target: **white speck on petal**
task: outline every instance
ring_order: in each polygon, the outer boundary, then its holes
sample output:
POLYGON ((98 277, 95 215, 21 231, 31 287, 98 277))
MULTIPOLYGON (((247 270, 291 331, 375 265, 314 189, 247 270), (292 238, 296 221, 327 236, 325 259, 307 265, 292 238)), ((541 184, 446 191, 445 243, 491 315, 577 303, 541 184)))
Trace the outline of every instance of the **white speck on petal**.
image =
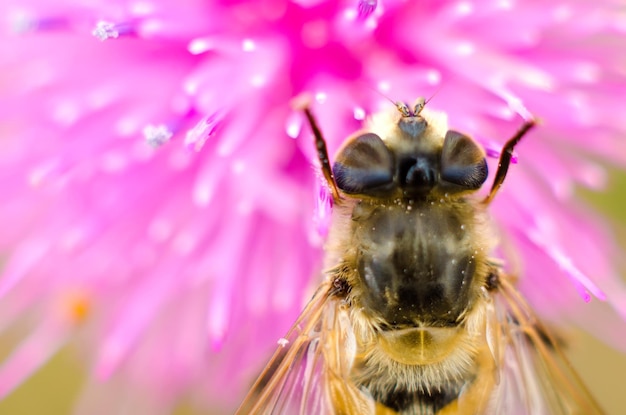
POLYGON ((289 137, 294 139, 298 137, 302 128, 303 122, 302 115, 297 112, 292 112, 287 119, 285 129, 286 133, 289 137))
POLYGON ((318 103, 323 104, 327 99, 327 94, 324 92, 319 92, 315 95, 315 99, 318 103))
POLYGON ((364 119, 366 114, 364 109, 360 107, 355 107, 353 111, 354 117, 357 120, 362 120, 364 119))
POLYGON ((110 38, 119 38, 119 32, 114 24, 110 22, 102 21, 98 21, 93 31, 92 30, 92 35, 98 39, 104 41, 110 38))
POLYGON ((378 84, 378 90, 382 92, 389 92, 389 91, 391 87, 390 83, 387 81, 380 81, 378 84))
POLYGON ((343 12, 343 15, 344 19, 348 21, 355 21, 358 15, 357 10, 351 7, 348 7, 350 8, 346 8, 343 12))
POLYGON ((245 52, 251 52, 255 50, 256 48, 255 42, 253 40, 249 39, 244 39, 242 43, 242 50, 245 52))
POLYGON ((143 130, 143 134, 147 143, 148 144, 153 147, 159 147, 169 141, 174 134, 164 125, 155 126, 151 124, 146 126, 143 130))
POLYGON ((438 85, 441 81, 441 74, 438 70, 434 69, 432 69, 427 71, 426 78, 427 82, 432 85, 438 85))
POLYGON ((191 54, 196 55, 201 54, 208 51, 213 49, 215 45, 212 39, 207 37, 202 38, 197 38, 192 40, 188 45, 187 49, 191 54))

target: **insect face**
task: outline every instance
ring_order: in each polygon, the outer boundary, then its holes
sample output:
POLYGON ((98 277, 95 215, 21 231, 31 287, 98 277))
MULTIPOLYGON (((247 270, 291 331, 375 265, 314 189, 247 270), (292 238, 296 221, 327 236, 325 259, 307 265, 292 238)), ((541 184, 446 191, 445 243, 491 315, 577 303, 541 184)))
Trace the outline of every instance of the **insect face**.
POLYGON ((345 193, 351 195, 365 195, 384 198, 424 199, 434 190, 436 194, 453 193, 479 189, 487 178, 488 171, 484 151, 471 138, 452 130, 445 132, 440 131, 437 125, 431 125, 422 115, 423 104, 417 103, 415 111, 409 111, 405 104, 398 104, 399 116, 392 125, 391 130, 386 130, 384 136, 371 132, 361 133, 348 140, 337 156, 333 168, 334 177, 338 187, 345 193))

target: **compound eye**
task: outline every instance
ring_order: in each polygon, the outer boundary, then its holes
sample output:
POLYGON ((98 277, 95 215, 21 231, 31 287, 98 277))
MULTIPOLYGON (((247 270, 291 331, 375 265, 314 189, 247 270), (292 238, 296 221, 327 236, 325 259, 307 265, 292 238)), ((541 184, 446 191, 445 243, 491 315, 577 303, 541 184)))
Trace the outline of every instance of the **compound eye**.
POLYGON ((372 133, 366 133, 351 140, 339 153, 333 166, 333 172, 337 186, 344 192, 348 194, 374 194, 386 190, 389 185, 393 183, 394 167, 394 159, 391 153, 379 136, 372 133))
POLYGON ((462 187, 469 190, 474 190, 480 188, 487 178, 488 170, 485 155, 481 147, 469 137, 455 131, 449 130, 446 134, 443 146, 441 164, 441 178, 445 181, 462 187))

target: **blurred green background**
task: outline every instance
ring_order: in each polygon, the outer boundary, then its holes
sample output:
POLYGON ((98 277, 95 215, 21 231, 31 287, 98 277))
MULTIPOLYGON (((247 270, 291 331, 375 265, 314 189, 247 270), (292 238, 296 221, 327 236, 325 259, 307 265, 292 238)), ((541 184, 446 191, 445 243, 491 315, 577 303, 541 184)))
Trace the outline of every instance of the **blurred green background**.
MULTIPOLYGON (((71 414, 73 403, 81 389, 81 384, 85 377, 78 359, 70 348, 65 348, 41 370, 33 376, 4 401, 0 401, 0 415, 60 415, 71 414)), ((569 349, 569 354, 575 367, 579 370, 581 376, 609 415, 620 415, 626 413, 626 355, 613 350, 590 336, 581 333, 574 336, 575 340, 569 349)), ((613 222, 616 236, 622 247, 626 247, 626 174, 622 172, 613 172, 606 192, 601 194, 584 191, 580 191, 582 198, 586 199, 613 222)), ((0 338, 0 362, 8 355, 9 351, 6 345, 7 339, 0 338)), ((182 405, 175 415, 201 415, 182 405)), ((626 275, 626 269, 622 269, 622 275, 626 275)), ((623 329, 626 337, 626 323, 623 329)))

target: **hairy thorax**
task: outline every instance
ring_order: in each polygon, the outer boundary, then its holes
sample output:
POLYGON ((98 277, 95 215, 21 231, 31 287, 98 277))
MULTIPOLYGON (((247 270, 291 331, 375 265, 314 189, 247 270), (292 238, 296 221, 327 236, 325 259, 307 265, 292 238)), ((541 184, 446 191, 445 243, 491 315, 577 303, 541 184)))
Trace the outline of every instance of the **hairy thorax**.
POLYGON ((331 237, 330 242, 342 247, 340 256, 334 259, 335 277, 346 281, 351 288, 348 300, 357 343, 357 356, 351 375, 356 383, 367 390, 377 401, 401 413, 429 414, 434 413, 457 396, 462 385, 474 376, 475 361, 482 347, 483 306, 477 300, 489 272, 487 256, 491 247, 487 242, 486 221, 478 205, 460 197, 454 198, 444 196, 421 200, 391 200, 387 203, 358 200, 336 209, 336 221, 345 228, 331 237))

